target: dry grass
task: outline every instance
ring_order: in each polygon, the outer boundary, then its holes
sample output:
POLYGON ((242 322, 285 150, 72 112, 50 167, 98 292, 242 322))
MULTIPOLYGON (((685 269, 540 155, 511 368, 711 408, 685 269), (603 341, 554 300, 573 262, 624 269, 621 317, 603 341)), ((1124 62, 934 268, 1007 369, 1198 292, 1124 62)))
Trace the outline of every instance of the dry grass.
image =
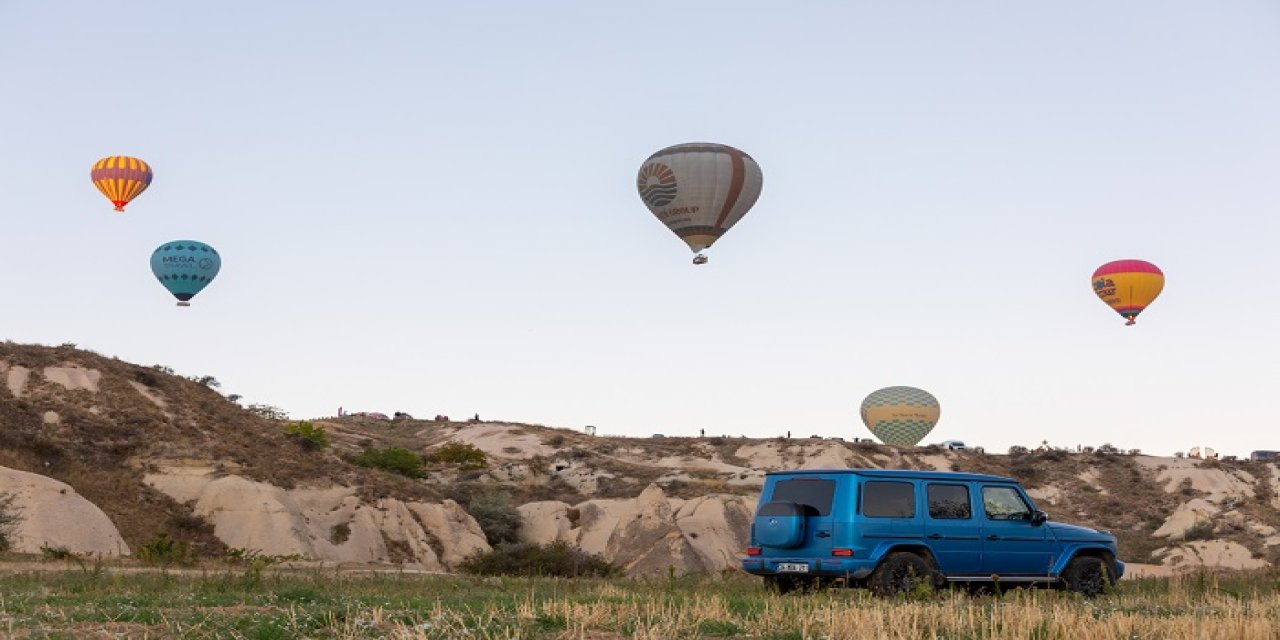
POLYGON ((742 574, 650 581, 475 578, 397 574, 364 575, 327 572, 273 572, 256 581, 234 572, 187 572, 182 574, 69 572, 0 574, 0 633, 7 637, 296 638, 499 639, 522 638, 559 639, 637 638, 641 639, 752 638, 775 640, 834 638, 854 640, 983 639, 1093 640, 1117 638, 1187 640, 1274 638, 1280 619, 1280 596, 1276 573, 1226 576, 1203 575, 1122 583, 1115 594, 1091 601, 1055 591, 1021 590, 997 597, 947 592, 901 600, 879 600, 858 589, 778 596, 764 592, 758 581, 742 574))

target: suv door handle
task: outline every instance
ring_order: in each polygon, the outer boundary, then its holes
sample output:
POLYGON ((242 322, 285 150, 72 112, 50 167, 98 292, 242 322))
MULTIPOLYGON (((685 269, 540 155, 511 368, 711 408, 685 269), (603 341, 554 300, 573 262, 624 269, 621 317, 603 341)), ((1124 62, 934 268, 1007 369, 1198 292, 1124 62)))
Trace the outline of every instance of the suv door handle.
POLYGON ((994 534, 992 534, 987 536, 987 540, 999 540, 1001 536, 994 534))
POLYGON ((944 536, 941 534, 937 533, 933 533, 926 536, 930 539, 942 539, 944 536))
POLYGON ((819 531, 814 535, 818 538, 828 538, 831 536, 830 532, 824 531, 819 531))

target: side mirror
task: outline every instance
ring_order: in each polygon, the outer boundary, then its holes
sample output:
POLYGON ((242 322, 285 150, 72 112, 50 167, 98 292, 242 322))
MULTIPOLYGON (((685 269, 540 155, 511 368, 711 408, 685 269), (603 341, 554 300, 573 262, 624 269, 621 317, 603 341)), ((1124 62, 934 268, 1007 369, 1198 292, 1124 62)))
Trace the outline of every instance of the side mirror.
POLYGON ((1048 520, 1048 516, 1046 512, 1037 510, 1032 513, 1030 521, 1033 526, 1039 526, 1043 524, 1048 520))

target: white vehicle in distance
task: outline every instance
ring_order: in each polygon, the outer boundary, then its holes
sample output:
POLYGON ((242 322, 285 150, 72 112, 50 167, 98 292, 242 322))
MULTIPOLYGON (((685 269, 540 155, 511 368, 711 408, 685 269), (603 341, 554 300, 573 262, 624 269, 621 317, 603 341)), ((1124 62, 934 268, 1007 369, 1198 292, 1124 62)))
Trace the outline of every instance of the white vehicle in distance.
POLYGON ((966 446, 964 442, 959 440, 949 440, 941 443, 940 446, 948 450, 952 450, 961 451, 966 450, 966 446))

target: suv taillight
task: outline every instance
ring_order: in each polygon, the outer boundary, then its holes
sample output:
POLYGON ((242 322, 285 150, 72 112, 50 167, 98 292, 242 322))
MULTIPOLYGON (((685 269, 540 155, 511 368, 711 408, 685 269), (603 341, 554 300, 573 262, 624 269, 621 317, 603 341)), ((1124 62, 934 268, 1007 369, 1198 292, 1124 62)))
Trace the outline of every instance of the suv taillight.
POLYGON ((832 550, 831 555, 841 557, 852 557, 854 554, 852 549, 844 548, 836 548, 832 550))
POLYGON ((746 549, 746 555, 751 556, 759 556, 761 553, 761 549, 758 547, 750 547, 746 549))

